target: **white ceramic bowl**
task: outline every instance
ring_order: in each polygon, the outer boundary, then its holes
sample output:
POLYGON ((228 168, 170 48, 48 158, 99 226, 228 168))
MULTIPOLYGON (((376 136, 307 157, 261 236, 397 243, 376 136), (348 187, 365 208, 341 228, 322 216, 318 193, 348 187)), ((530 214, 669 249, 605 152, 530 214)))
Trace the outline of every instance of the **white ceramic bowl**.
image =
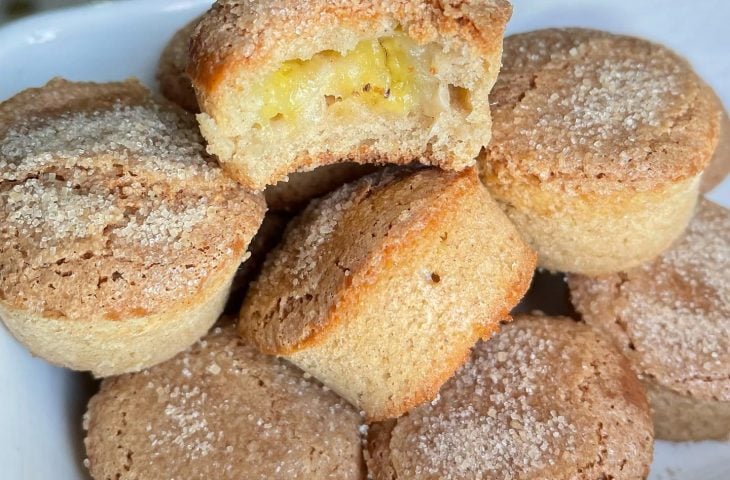
MULTIPOLYGON (((207 8, 210 0, 127 0, 74 8, 36 16, 0 28, 0 101, 28 87, 41 85, 54 76, 62 76, 74 80, 116 80, 135 75, 154 88, 154 71, 161 50, 174 31, 207 8)), ((93 384, 87 376, 58 369, 32 357, 0 327, 0 479, 74 480, 88 478, 81 462, 84 458, 81 427, 81 416, 93 384)), ((596 0, 514 0, 514 14, 508 30, 515 32, 550 26, 584 26, 643 36, 665 43, 689 58, 697 70, 719 93, 730 106, 730 61, 727 48, 730 44, 730 2, 711 0, 688 2, 668 2, 661 0, 615 0, 611 2, 596 0)), ((651 478, 669 480, 730 479, 730 444, 714 442, 678 445, 658 441, 651 478)), ((730 207, 730 182, 726 182, 709 196, 730 207)))

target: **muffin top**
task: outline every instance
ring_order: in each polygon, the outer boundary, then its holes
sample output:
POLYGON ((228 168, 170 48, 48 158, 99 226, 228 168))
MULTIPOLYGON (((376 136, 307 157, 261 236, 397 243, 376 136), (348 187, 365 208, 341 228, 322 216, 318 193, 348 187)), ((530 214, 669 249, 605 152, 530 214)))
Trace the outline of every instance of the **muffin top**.
POLYGON ((261 196, 247 193, 225 175, 205 151, 193 117, 174 106, 157 100, 136 81, 103 84, 75 83, 56 78, 41 88, 27 90, 0 104, 0 259, 0 299, 6 306, 48 316, 77 319, 118 318, 152 314, 197 293, 210 282, 221 282, 214 274, 241 261, 247 245, 262 220, 265 208, 261 196))
POLYGON ((711 91, 696 75, 686 61, 665 47, 641 39, 582 29, 547 29, 507 37, 504 43, 503 67, 490 97, 493 117, 492 139, 481 162, 485 175, 497 182, 538 183, 543 188, 572 193, 607 192, 628 188, 647 190, 700 174, 708 163, 717 142, 720 113, 711 91))
POLYGON ((436 400, 415 409, 395 421, 371 426, 368 464, 377 479, 491 479, 578 478, 643 478, 648 472, 652 450, 652 426, 645 397, 625 358, 610 344, 589 327, 566 318, 521 316, 488 341, 479 343, 473 350, 470 361, 444 386, 436 400))
POLYGON ((364 478, 359 427, 362 419, 349 404, 296 368, 274 357, 264 356, 238 338, 231 324, 213 329, 209 335, 171 360, 141 372, 107 379, 102 384, 100 392, 92 398, 85 418, 87 465, 93 477, 99 479, 113 478, 120 473, 126 478, 245 479, 319 479, 358 480, 364 478))
POLYGON ((718 142, 716 148, 708 166, 703 173, 700 191, 702 193, 708 192, 721 183, 730 173, 730 116, 724 107, 721 99, 718 97, 716 92, 714 92, 714 97, 719 109, 721 113, 719 129, 718 142))
POLYGON ((640 377, 667 387, 681 394, 688 394, 702 399, 730 401, 730 273, 730 211, 707 200, 701 200, 696 214, 683 237, 670 249, 653 262, 625 272, 593 279, 581 276, 569 276, 569 284, 573 302, 585 321, 607 331, 622 348, 640 377))

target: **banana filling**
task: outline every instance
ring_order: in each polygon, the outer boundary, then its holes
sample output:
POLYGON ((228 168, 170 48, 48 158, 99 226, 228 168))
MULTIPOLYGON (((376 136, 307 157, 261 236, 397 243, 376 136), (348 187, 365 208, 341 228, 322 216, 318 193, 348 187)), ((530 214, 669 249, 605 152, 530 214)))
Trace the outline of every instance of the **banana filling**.
POLYGON ((307 60, 288 60, 253 88, 249 100, 260 106, 258 127, 265 126, 283 120, 290 122, 313 121, 321 118, 324 112, 343 114, 365 107, 377 112, 405 116, 415 111, 434 118, 448 107, 452 96, 461 104, 468 103, 468 92, 463 89, 448 86, 435 77, 436 69, 434 63, 437 49, 433 46, 420 46, 401 32, 396 32, 393 36, 359 42, 353 50, 343 55, 330 50, 320 52, 307 60))

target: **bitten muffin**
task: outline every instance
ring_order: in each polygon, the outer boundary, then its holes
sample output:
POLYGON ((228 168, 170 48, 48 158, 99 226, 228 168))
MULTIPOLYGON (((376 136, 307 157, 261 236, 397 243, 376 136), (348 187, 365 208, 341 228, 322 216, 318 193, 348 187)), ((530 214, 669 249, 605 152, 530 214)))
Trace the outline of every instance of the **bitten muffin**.
POLYGON ((342 187, 324 199, 316 200, 290 224, 281 244, 269 255, 258 279, 251 285, 241 311, 240 333, 265 353, 281 355, 322 381, 373 419, 392 418, 431 398, 467 357, 470 349, 479 338, 488 338, 528 288, 535 264, 535 255, 520 238, 515 229, 491 199, 472 169, 457 173, 430 169, 379 172, 342 187))
POLYGON ((155 99, 136 81, 101 84, 68 82, 57 78, 41 88, 25 90, 0 105, 0 316, 13 335, 36 355, 56 364, 104 376, 137 370, 168 359, 205 334, 224 308, 232 279, 265 212, 263 199, 240 188, 206 155, 193 117, 173 105, 155 99))
POLYGON ((219 0, 198 24, 192 38, 188 68, 202 113, 198 118, 210 150, 243 185, 258 191, 285 178, 287 174, 345 160, 363 163, 409 163, 414 159, 456 171, 472 165, 481 147, 489 142, 490 120, 488 94, 499 71, 503 32, 512 10, 507 0, 424 2, 419 0, 379 1, 345 0, 332 3, 324 0, 275 0, 263 2, 219 0))
POLYGON ((569 276, 569 283, 573 302, 585 321, 599 328, 615 340, 628 357, 647 390, 653 413, 657 438, 673 440, 729 439, 730 433, 730 211, 707 200, 702 200, 696 215, 682 239, 655 261, 625 272, 593 279, 580 276, 569 276))
POLYGON ((596 479, 633 480, 646 478, 653 455, 653 437, 648 405, 640 384, 626 360, 613 345, 587 326, 562 317, 520 316, 489 341, 479 343, 472 353, 470 360, 442 389, 436 400, 415 409, 399 419, 370 425, 366 457, 369 474, 374 480, 549 479, 596 479))
POLYGON ((330 391, 285 362, 259 353, 240 339, 231 325, 213 329, 207 337, 173 359, 144 371, 104 380, 100 391, 90 401, 83 423, 87 433, 85 443, 88 459, 85 463, 94 479, 291 479, 361 480, 365 478, 359 429, 361 418, 353 408, 330 391))
POLYGON ((719 109, 722 111, 719 129, 719 138, 718 143, 712 158, 708 166, 702 176, 700 187, 700 192, 704 193, 708 192, 725 180, 730 172, 730 118, 719 97, 715 94, 716 101, 719 109))
POLYGON ((175 33, 166 46, 160 58, 156 75, 161 93, 169 100, 189 111, 195 113, 199 112, 196 96, 190 79, 186 72, 188 53, 188 48, 191 36, 197 23, 200 21, 200 16, 191 21, 175 33))
POLYGON ((689 221, 697 198, 700 178, 713 153, 718 137, 719 109, 710 89, 696 76, 687 62, 666 48, 640 39, 581 29, 548 29, 508 37, 505 41, 504 64, 491 98, 494 121, 493 138, 479 162, 483 180, 528 242, 537 250, 541 267, 551 270, 593 275, 618 272, 654 258, 679 236, 689 221))
MULTIPOLYGON (((322 166, 309 171, 290 173, 287 178, 268 186, 263 192, 269 209, 281 211, 294 212, 300 210, 312 199, 326 194, 345 183, 352 181, 375 170, 376 166, 362 165, 348 162, 322 166)), ((163 96, 192 112, 199 112, 197 101, 190 78, 185 71, 187 63, 189 41, 195 26, 200 19, 196 18, 174 35, 163 52, 158 67, 157 77, 163 96)))

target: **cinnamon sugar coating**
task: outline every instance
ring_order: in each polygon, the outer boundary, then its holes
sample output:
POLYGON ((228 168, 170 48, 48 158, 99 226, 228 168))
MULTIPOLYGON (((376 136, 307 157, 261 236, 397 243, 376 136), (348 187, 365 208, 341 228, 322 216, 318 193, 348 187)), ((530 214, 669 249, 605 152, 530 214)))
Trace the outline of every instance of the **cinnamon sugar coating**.
POLYGON ((29 89, 0 104, 0 259, 0 301, 11 307, 60 318, 117 318, 155 313, 198 292, 210 276, 242 258, 247 245, 260 223, 265 209, 262 197, 248 193, 224 176, 220 168, 206 154, 193 117, 175 107, 155 99, 136 81, 103 84, 75 83, 56 78, 40 89, 29 89))
POLYGON ((629 187, 636 190, 646 190, 696 176, 705 168, 714 150, 718 135, 719 112, 711 91, 696 75, 686 61, 665 47, 640 39, 581 29, 546 29, 505 38, 502 70, 491 95, 493 122, 493 137, 482 164, 487 176, 499 182, 539 183, 543 189, 581 193, 614 191, 629 187))
POLYGON ((473 350, 469 362, 442 388, 438 398, 391 422, 371 425, 369 435, 367 465, 375 480, 438 479, 551 479, 602 478, 627 479, 646 478, 652 455, 652 429, 646 399, 625 358, 608 342, 587 326, 565 318, 521 316, 488 341, 479 343, 473 350))

